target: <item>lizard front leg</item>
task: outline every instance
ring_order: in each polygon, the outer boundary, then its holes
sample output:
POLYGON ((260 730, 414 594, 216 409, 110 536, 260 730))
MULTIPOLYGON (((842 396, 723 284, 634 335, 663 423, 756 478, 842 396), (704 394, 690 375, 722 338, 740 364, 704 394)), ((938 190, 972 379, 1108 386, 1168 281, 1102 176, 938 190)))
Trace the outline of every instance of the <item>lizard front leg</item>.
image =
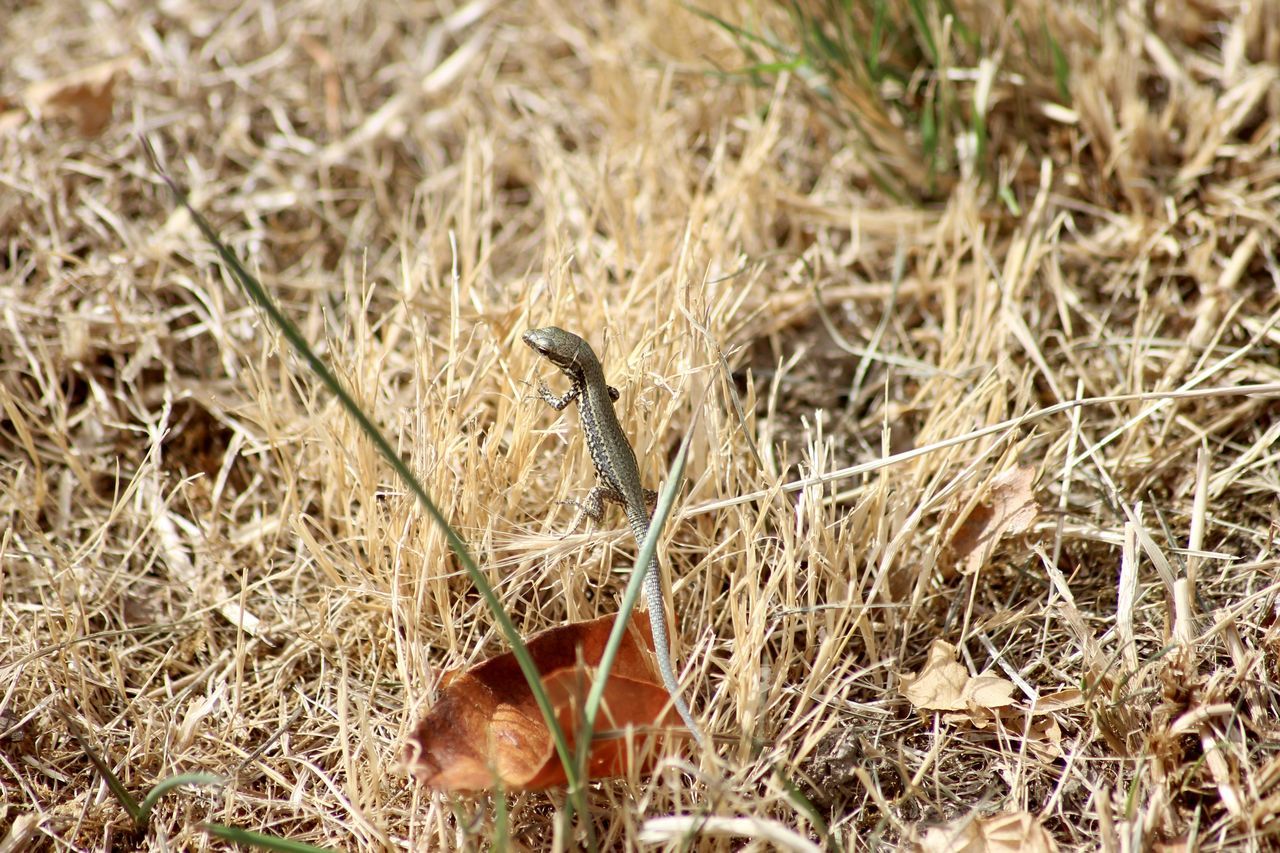
POLYGON ((575 384, 573 388, 563 396, 558 396, 553 393, 543 380, 538 383, 538 393, 545 402, 558 412, 562 410, 579 397, 580 391, 580 387, 575 384))
POLYGON ((563 539, 577 532, 585 518, 589 518, 594 523, 598 525, 603 521, 604 503, 606 501, 620 505, 625 505, 625 501, 619 493, 605 486, 596 485, 583 500, 565 500, 564 504, 575 507, 577 511, 569 529, 559 538, 563 539))

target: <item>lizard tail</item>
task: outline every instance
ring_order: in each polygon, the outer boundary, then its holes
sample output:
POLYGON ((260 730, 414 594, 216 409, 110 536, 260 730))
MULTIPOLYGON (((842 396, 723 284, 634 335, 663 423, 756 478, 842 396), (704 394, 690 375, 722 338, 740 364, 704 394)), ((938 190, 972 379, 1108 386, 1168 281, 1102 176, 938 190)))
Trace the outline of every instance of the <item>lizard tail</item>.
MULTIPOLYGON (((705 737, 681 695, 672 664, 666 623, 665 604, 656 554, 651 560, 645 575, 644 588, 653 642, 661 676, 675 708, 700 747, 706 747, 705 737)), ((643 543, 648 533, 644 526, 633 523, 633 531, 639 548, 643 548, 643 543)))

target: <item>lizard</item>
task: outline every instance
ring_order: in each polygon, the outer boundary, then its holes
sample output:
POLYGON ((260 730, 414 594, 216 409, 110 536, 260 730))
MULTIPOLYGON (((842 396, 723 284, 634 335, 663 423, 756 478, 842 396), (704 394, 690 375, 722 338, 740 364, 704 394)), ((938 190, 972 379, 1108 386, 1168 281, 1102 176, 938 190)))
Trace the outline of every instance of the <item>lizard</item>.
MULTIPOLYGON (((539 382, 538 391, 543 400, 558 412, 577 400, 581 424, 599 482, 582 502, 575 502, 579 512, 572 528, 577 528, 584 515, 598 523, 603 519, 604 501, 619 504, 624 510, 639 550, 650 533, 650 507, 655 493, 643 487, 634 451, 618 420, 614 405, 619 396, 617 389, 607 384, 601 362, 587 341, 575 334, 556 327, 526 330, 521 339, 536 352, 562 371, 571 382, 571 388, 564 396, 556 396, 544 382, 539 382)), ((679 690, 671 659, 656 548, 645 575, 644 588, 652 637, 661 677, 677 711, 699 745, 705 745, 704 738, 679 690)))

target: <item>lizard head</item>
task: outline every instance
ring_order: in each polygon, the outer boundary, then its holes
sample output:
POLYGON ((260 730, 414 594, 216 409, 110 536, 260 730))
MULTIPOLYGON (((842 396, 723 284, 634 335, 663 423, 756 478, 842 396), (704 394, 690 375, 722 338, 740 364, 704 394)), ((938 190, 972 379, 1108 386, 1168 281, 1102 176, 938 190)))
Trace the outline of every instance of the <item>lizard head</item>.
POLYGON ((526 331, 521 339, 536 352, 550 361, 562 370, 571 375, 579 363, 580 350, 585 349, 589 352, 589 347, 583 339, 578 336, 557 327, 545 327, 526 331))

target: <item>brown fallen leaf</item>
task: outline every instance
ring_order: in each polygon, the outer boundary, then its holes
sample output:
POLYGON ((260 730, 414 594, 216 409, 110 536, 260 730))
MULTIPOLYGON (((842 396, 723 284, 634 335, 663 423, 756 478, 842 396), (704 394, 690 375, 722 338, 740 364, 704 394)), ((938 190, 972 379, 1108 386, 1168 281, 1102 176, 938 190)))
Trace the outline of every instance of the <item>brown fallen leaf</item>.
POLYGON ((1084 696, 1078 688, 1069 688, 1041 696, 1038 700, 1023 708, 1013 707, 1003 710, 1003 716, 1011 730, 1022 735, 1029 749, 1044 761, 1050 762, 1064 755, 1062 746, 1063 734, 1061 725, 1056 715, 1084 705, 1084 696))
POLYGON ((1034 715, 1023 729, 1023 736, 1029 750, 1038 758, 1046 763, 1051 763, 1064 756, 1062 744, 1063 737, 1061 725, 1052 714, 1034 715))
POLYGON ((962 571, 967 574, 977 572, 1003 537, 1024 532, 1029 528, 1039 512, 1039 507, 1034 497, 1034 466, 1021 466, 999 474, 991 480, 982 499, 955 529, 948 544, 955 559, 963 564, 962 571))
POLYGON ((920 710, 942 711, 942 720, 949 724, 966 724, 980 730, 999 724, 1007 734, 1022 739, 1033 754, 1045 762, 1053 761, 1063 755, 1061 724, 1054 715, 1081 706, 1084 700, 1079 689, 1069 688, 1042 696, 1031 706, 1020 706, 1014 702, 1014 684, 1005 678, 987 673, 971 676, 958 661, 955 647, 942 640, 935 640, 931 646, 928 659, 918 674, 904 673, 900 675, 899 692, 920 710))
MULTIPOLYGON (((512 653, 492 657, 447 680, 439 699, 406 741, 404 760, 407 769, 419 782, 440 791, 476 791, 502 786, 509 790, 539 790, 567 783, 549 731, 512 653)), ((627 727, 680 728, 679 716, 669 708, 669 697, 649 659, 650 643, 647 615, 636 613, 633 617, 608 679, 588 763, 588 777, 596 779, 626 774, 639 759, 645 743, 616 734, 627 727)), ((577 720, 615 618, 611 614, 592 621, 549 629, 530 638, 526 644, 539 670, 558 719, 573 749, 577 720), (578 667, 579 651, 586 670, 578 667)))
POLYGON ((114 86, 119 76, 125 72, 132 63, 132 59, 125 58, 105 62, 85 68, 64 76, 31 84, 24 92, 23 100, 29 112, 37 118, 67 118, 75 122, 80 133, 85 136, 96 136, 105 129, 111 118, 114 101, 114 86))
POLYGON ((933 640, 926 664, 918 674, 904 673, 900 675, 899 692, 918 709, 956 711, 965 709, 967 705, 963 698, 964 687, 969 678, 967 670, 956 661, 955 648, 943 640, 933 640))
POLYGON ((1034 713, 1039 714, 1055 713, 1080 707, 1084 705, 1085 699, 1083 692, 1078 688, 1068 688, 1041 696, 1035 705, 1034 713))
POLYGON ((1012 705, 1014 685, 1006 679, 986 673, 971 677, 965 668, 957 661, 957 649, 945 640, 937 639, 932 642, 926 664, 918 674, 904 673, 900 675, 899 692, 921 710, 956 711, 972 714, 1012 705))
POLYGON ((1037 817, 1024 811, 962 820, 943 827, 930 827, 923 838, 918 841, 919 848, 926 853, 1014 853, 1019 850, 1034 853, 1055 853, 1058 848, 1056 842, 1037 817))

